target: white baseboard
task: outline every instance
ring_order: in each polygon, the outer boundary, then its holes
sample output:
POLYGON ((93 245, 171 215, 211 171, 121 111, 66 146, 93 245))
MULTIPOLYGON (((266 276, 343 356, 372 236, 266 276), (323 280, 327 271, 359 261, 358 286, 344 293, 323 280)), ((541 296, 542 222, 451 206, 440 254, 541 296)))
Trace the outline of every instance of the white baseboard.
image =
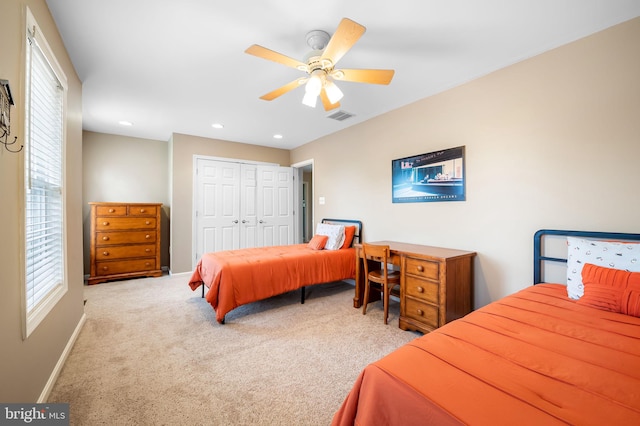
POLYGON ((191 276, 193 273, 193 271, 184 272, 178 273, 173 273, 170 271, 169 270, 169 275, 172 276, 191 276))
POLYGON ((84 312, 83 314, 59 359, 46 384, 38 399, 38 403, 46 403, 56 381, 77 339, 81 330, 86 322, 86 315, 84 312))

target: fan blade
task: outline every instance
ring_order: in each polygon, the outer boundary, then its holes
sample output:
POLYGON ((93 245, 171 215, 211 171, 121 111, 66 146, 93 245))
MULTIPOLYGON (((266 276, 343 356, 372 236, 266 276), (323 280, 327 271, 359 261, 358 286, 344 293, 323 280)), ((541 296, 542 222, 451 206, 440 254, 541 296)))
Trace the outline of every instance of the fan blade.
POLYGON ((303 71, 307 71, 307 65, 295 59, 266 48, 259 45, 253 45, 245 50, 245 53, 269 60, 303 71))
POLYGON ((347 18, 343 18, 335 32, 329 41, 322 55, 322 57, 330 60, 335 65, 350 49, 366 31, 365 27, 347 18))
POLYGON ((337 80, 373 84, 379 84, 386 85, 390 83, 394 75, 394 70, 363 69, 340 69, 332 72, 331 76, 337 80))
POLYGON ((260 97, 260 99, 270 101, 304 84, 307 79, 306 77, 302 77, 291 82, 260 97))
POLYGON ((320 92, 320 97, 324 107, 325 111, 329 111, 336 108, 340 107, 340 103, 336 102, 335 104, 331 104, 324 88, 323 86, 321 93, 320 92))

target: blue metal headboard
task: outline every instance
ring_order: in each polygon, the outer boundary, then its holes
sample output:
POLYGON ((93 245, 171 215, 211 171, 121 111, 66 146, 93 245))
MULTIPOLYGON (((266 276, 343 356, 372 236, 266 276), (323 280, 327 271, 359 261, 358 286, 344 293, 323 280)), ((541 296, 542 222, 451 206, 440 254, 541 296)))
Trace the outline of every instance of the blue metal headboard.
POLYGON ((557 230, 543 229, 538 231, 534 235, 534 284, 542 283, 542 267, 544 261, 552 262, 567 263, 567 259, 563 258, 549 257, 544 255, 543 241, 545 236, 569 236, 583 238, 589 238, 620 241, 640 241, 640 234, 627 233, 605 232, 578 231, 564 230, 557 230))
POLYGON ((358 220, 342 219, 330 219, 326 218, 321 221, 322 223, 342 225, 347 226, 352 225, 356 226, 354 237, 352 241, 352 245, 358 243, 362 242, 362 222, 358 220))

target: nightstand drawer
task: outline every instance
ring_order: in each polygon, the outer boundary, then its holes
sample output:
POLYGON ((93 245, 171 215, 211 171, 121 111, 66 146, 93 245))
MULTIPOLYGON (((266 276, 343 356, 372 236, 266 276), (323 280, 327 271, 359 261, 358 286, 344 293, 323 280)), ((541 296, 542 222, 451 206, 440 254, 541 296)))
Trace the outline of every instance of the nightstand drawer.
POLYGON ((409 276, 406 276, 405 281, 405 289, 406 295, 418 298, 425 301, 437 304, 438 302, 438 293, 439 287, 437 283, 424 280, 409 276))
POLYGON ((421 259, 415 259, 407 256, 405 264, 405 273, 437 281, 439 280, 439 263, 437 262, 421 259))
POLYGON ((156 269, 155 264, 155 258, 150 258, 148 259, 127 260, 111 262, 96 262, 96 272, 98 276, 145 271, 150 271, 156 269))
POLYGON ((108 245, 145 243, 152 243, 156 241, 156 231, 152 230, 151 232, 143 231, 121 232, 96 232, 96 245, 101 246, 108 245))
POLYGON ((105 260, 116 259, 131 258, 155 256, 156 250, 155 244, 146 244, 144 245, 130 245, 109 247, 109 246, 96 250, 95 256, 97 260, 105 260))
POLYGON ((409 297, 405 297, 404 316, 415 320, 429 327, 438 328, 438 307, 430 304, 419 301, 409 297))
POLYGON ((139 217, 98 217, 96 220, 95 228, 100 231, 107 230, 120 230, 143 229, 156 229, 156 219, 152 217, 145 218, 139 217))

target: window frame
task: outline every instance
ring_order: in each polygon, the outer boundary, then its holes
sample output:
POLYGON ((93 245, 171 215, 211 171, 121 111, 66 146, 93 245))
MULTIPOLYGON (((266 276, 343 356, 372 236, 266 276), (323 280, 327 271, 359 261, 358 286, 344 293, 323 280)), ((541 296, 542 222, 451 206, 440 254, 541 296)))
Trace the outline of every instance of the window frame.
POLYGON ((23 202, 21 251, 22 255, 22 280, 21 287, 22 301, 23 339, 27 339, 31 334, 53 309, 68 291, 67 220, 66 166, 67 130, 67 107, 68 85, 65 73, 56 58, 30 9, 26 6, 24 37, 24 57, 23 61, 24 71, 24 106, 22 111, 24 112, 23 128, 25 137, 25 153, 23 163, 22 202, 23 202), (29 68, 30 38, 36 41, 37 46, 55 75, 62 89, 60 157, 61 163, 61 217, 62 237, 61 258, 62 282, 54 286, 30 309, 28 308, 27 251, 27 234, 26 230, 27 222, 27 186, 29 178, 29 153, 31 141, 27 139, 30 122, 29 100, 28 96, 30 92, 28 77, 32 74, 29 68))

